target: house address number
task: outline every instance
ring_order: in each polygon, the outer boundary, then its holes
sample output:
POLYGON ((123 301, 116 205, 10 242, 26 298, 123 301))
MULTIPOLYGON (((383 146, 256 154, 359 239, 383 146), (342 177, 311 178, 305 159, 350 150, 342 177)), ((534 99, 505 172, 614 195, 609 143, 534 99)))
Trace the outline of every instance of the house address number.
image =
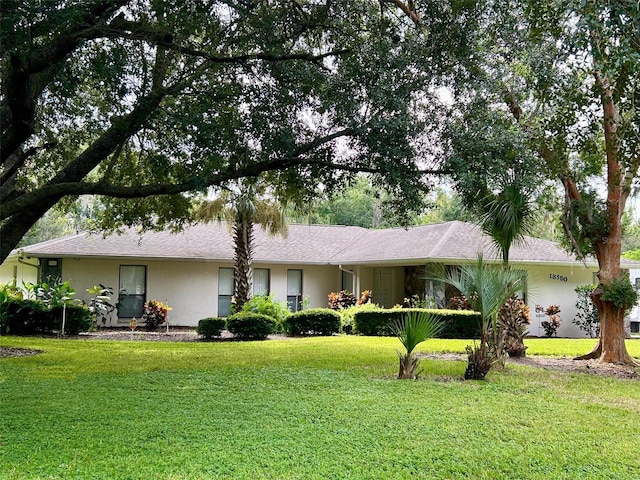
POLYGON ((555 280, 566 282, 568 281, 568 277, 557 274, 550 273, 552 274, 549 274, 550 279, 555 280))

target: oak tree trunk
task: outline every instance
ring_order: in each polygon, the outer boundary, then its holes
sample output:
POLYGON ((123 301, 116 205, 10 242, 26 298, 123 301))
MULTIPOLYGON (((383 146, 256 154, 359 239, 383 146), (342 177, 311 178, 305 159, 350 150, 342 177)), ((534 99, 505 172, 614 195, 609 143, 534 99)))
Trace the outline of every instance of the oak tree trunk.
POLYGON ((598 343, 592 351, 576 358, 581 360, 598 358, 600 362, 632 365, 636 366, 640 364, 627 352, 625 340, 624 321, 625 309, 616 307, 611 301, 602 300, 603 287, 620 276, 621 232, 621 221, 613 221, 608 235, 596 244, 595 250, 600 269, 597 275, 599 283, 596 289, 592 292, 591 297, 597 309, 600 321, 600 335, 598 343))

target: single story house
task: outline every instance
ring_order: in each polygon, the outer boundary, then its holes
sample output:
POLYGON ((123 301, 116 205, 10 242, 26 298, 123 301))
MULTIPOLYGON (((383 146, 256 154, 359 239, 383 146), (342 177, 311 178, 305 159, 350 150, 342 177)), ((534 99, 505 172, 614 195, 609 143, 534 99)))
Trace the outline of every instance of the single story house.
MULTIPOLYGON (((419 295, 433 305, 444 306, 454 292, 442 282, 426 279, 436 271, 474 261, 480 252, 488 262, 500 262, 489 240, 475 224, 458 221, 437 224, 376 230, 347 226, 313 225, 290 225, 285 236, 270 236, 259 227, 255 227, 254 256, 254 294, 270 293, 294 310, 309 307, 325 307, 329 293, 344 290, 355 292, 372 290, 374 302, 385 307, 401 304, 404 298, 419 295)), ((177 234, 166 232, 148 232, 139 234, 132 228, 123 234, 107 236, 78 234, 31 245, 14 251, 0 267, 0 283, 34 281, 52 276, 68 281, 76 290, 76 297, 88 301, 90 297, 86 290, 98 284, 114 287, 120 306, 107 325, 127 325, 132 317, 140 317, 145 300, 157 299, 170 305, 169 323, 175 326, 195 326, 200 318, 229 315, 233 288, 233 242, 228 226, 223 223, 196 224, 177 234)), ((544 309, 553 303, 560 306, 562 323, 557 336, 579 337, 585 334, 571 322, 575 315, 576 286, 593 283, 598 264, 593 261, 582 264, 552 242, 528 237, 524 244, 512 247, 510 255, 511 266, 528 273, 528 288, 523 294, 531 310, 530 335, 545 335, 540 323, 545 320, 544 309)), ((623 259, 626 263, 639 263, 623 259)))

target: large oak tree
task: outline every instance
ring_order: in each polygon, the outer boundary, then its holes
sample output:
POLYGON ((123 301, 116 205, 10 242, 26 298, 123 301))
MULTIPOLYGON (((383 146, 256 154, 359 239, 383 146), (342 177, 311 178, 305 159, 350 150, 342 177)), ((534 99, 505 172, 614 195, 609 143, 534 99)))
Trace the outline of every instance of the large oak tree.
POLYGON ((299 198, 321 184, 327 188, 358 171, 374 172, 390 191, 415 201, 426 182, 420 143, 415 140, 437 111, 431 92, 458 73, 459 58, 468 52, 462 24, 451 9, 434 2, 429 8, 429 30, 420 36, 393 1, 201 0, 70 0, 55 2, 2 2, 1 55, 0 260, 4 260, 33 224, 53 206, 82 195, 102 195, 105 206, 100 227, 110 230, 124 224, 140 224, 146 228, 178 227, 189 218, 190 199, 231 181, 263 174, 279 196, 299 198))

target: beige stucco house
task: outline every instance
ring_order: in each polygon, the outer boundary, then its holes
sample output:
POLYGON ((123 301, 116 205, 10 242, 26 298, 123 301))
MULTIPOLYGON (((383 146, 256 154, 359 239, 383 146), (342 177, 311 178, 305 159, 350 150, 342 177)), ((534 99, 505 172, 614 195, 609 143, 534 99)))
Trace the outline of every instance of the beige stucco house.
MULTIPOLYGON (((453 293, 440 282, 425 279, 425 272, 433 271, 436 265, 451 267, 473 261, 480 252, 486 260, 499 261, 487 237, 473 224, 457 221, 444 223, 395 229, 371 230, 358 227, 318 225, 290 225, 286 236, 271 237, 259 228, 255 230, 254 271, 254 293, 271 293, 277 298, 288 303, 291 309, 326 306, 328 293, 343 289, 355 292, 372 289, 375 302, 386 307, 401 303, 404 298, 416 294, 442 306, 453 293)), ((13 252, 0 267, 0 283, 33 281, 52 275, 70 281, 77 292, 76 297, 89 300, 87 289, 98 284, 109 286, 118 292, 121 306, 109 321, 110 325, 127 325, 131 317, 139 316, 145 300, 158 299, 172 306, 169 321, 174 326, 195 326, 202 317, 228 315, 233 287, 233 244, 227 224, 212 223, 192 226, 179 233, 153 232, 138 234, 133 230, 104 238, 98 235, 79 234, 28 246, 13 252)), ((544 335, 540 323, 547 317, 539 310, 552 304, 560 304, 562 323, 558 336, 576 337, 584 335, 571 321, 575 314, 575 286, 594 282, 596 262, 580 263, 552 242, 528 237, 525 244, 513 247, 510 254, 512 267, 528 272, 528 288, 524 295, 531 309, 532 323, 529 330, 532 335, 544 335)))

